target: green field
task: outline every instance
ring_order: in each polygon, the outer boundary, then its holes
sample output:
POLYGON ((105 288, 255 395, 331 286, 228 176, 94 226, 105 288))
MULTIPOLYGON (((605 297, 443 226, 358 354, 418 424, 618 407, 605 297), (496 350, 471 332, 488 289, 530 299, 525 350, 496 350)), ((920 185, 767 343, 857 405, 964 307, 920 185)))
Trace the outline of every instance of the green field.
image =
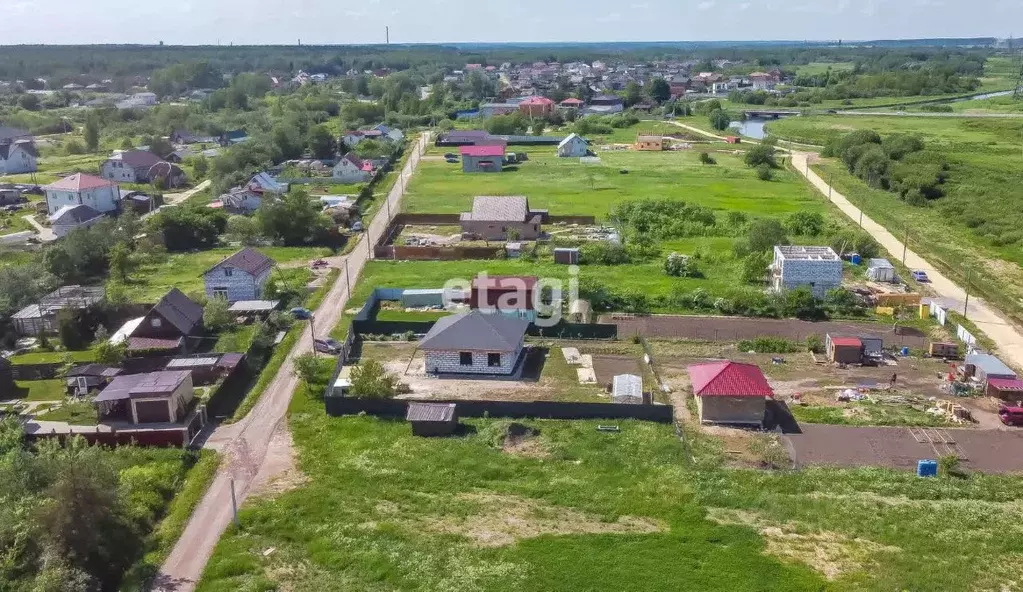
POLYGON ((15 392, 11 394, 6 393, 0 396, 0 398, 5 399, 11 398, 18 399, 23 399, 29 401, 56 401, 63 400, 66 396, 66 391, 64 381, 57 379, 49 380, 15 381, 15 392))
POLYGON ((796 67, 796 73, 800 76, 809 76, 823 74, 830 70, 834 72, 842 72, 854 70, 855 64, 851 62, 810 62, 810 63, 796 67))
POLYGON ((13 356, 10 358, 11 364, 32 364, 55 363, 62 362, 65 356, 70 353, 71 361, 76 362, 93 362, 96 358, 96 353, 94 349, 88 349, 79 351, 39 351, 26 353, 13 356))
POLYGON ((1023 120, 968 118, 830 116, 789 118, 769 123, 770 133, 802 141, 825 143, 831 136, 855 129, 875 129, 884 135, 895 133, 917 134, 923 138, 928 149, 942 153, 950 164, 945 196, 924 207, 909 206, 891 193, 870 188, 849 173, 841 163, 827 160, 817 168, 825 179, 832 179, 835 187, 870 216, 893 232, 910 228, 910 246, 955 280, 962 282, 967 269, 971 270, 973 291, 981 293, 1008 314, 1023 320, 1023 268, 1023 216, 1019 207, 1023 202, 1023 120))
POLYGON ((228 530, 217 546, 197 588, 202 592, 246 590, 383 590, 450 591, 709 590, 992 590, 1022 577, 1017 557, 1023 546, 1023 536, 1006 527, 1015 515, 1023 487, 1016 477, 988 477, 920 479, 905 471, 816 469, 775 472, 726 468, 723 446, 689 429, 687 436, 692 458, 669 425, 619 420, 620 434, 599 433, 595 421, 524 421, 540 433, 524 448, 501 449, 499 436, 508 422, 464 419, 470 430, 459 438, 417 438, 406 423, 364 417, 328 418, 320 402, 300 395, 292 401, 290 423, 305 481, 295 490, 249 503, 241 512, 241 528, 228 530))
MULTIPOLYGON (((133 302, 154 303, 166 293, 170 288, 175 287, 186 293, 202 292, 204 288, 202 274, 211 267, 238 250, 234 247, 222 247, 199 252, 172 254, 156 263, 145 264, 131 274, 128 286, 128 292, 133 302)), ((278 273, 282 274, 288 282, 298 288, 303 288, 312 275, 302 263, 331 254, 329 249, 318 247, 261 247, 259 250, 276 261, 279 266, 286 267, 279 272, 275 271, 273 277, 278 277, 278 273)))
POLYGON ((697 150, 674 152, 599 152, 601 165, 582 165, 577 159, 559 158, 554 155, 554 148, 529 149, 529 161, 502 173, 463 173, 460 166, 433 160, 422 162, 409 187, 404 203, 404 211, 419 213, 455 213, 470 210, 475 195, 526 195, 532 208, 549 208, 551 215, 592 215, 605 220, 614 205, 629 200, 655 198, 674 198, 720 211, 739 211, 754 215, 784 216, 796 211, 822 211, 827 207, 793 171, 779 170, 772 182, 762 182, 741 162, 741 157, 715 152, 716 166, 700 165, 697 150))

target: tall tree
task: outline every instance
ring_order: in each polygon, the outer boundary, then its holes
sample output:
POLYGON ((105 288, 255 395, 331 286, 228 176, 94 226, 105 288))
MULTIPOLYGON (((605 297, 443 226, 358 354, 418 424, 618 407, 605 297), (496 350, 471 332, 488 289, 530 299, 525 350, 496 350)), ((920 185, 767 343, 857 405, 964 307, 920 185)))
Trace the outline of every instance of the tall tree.
POLYGON ((658 103, 662 103, 669 100, 671 96, 670 84, 664 78, 654 78, 650 85, 649 92, 651 99, 658 103))
POLYGON ((84 137, 87 149, 91 152, 97 152, 99 145, 99 136, 100 132, 99 127, 99 120, 95 113, 90 113, 86 120, 84 131, 84 137))

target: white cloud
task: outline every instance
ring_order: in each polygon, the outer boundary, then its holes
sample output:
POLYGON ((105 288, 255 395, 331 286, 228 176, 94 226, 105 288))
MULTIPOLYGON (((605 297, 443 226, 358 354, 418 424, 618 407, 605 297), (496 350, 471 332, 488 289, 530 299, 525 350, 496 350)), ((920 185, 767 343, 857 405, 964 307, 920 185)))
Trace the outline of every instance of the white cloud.
POLYGON ((646 10, 650 9, 650 4, 646 2, 642 2, 640 3, 636 3, 630 4, 629 8, 633 10, 646 10))
POLYGON ((752 3, 748 2, 744 2, 740 4, 738 8, 740 11, 744 11, 750 8, 752 3))
POLYGON ((597 18, 595 22, 604 23, 617 22, 621 20, 621 14, 616 12, 614 13, 610 13, 606 15, 597 18))
POLYGON ((363 10, 358 11, 348 10, 344 14, 349 17, 355 18, 359 18, 363 17, 367 15, 367 11, 363 10))
POLYGON ((699 3, 696 7, 697 10, 704 11, 708 10, 712 8, 716 5, 716 0, 706 0, 699 3))

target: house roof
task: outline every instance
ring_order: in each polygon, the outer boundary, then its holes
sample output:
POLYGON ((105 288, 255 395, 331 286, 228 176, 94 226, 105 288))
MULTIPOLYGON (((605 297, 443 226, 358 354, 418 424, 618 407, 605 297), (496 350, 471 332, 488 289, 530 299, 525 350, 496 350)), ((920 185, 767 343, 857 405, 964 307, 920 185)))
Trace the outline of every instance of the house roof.
POLYGON ((157 312, 177 329, 183 335, 194 335, 202 324, 203 309, 200 305, 189 298, 177 288, 173 288, 151 309, 157 312))
POLYGON ((187 370, 180 370, 176 371, 162 371, 149 373, 120 376, 114 378, 106 388, 96 397, 95 402, 166 396, 172 395, 192 374, 187 370))
POLYGON ((516 290, 524 288, 528 290, 532 289, 538 281, 537 276, 508 276, 478 275, 472 279, 471 285, 471 289, 486 289, 505 290, 512 289, 516 290))
POLYGON ((287 190, 287 186, 281 183, 267 172, 260 172, 252 177, 249 183, 249 187, 255 185, 266 191, 278 193, 282 193, 287 190))
POLYGON ((643 392, 643 385, 641 376, 629 374, 622 374, 613 376, 612 389, 612 397, 631 397, 642 398, 643 392))
POLYGON ((0 126, 0 141, 7 140, 11 140, 24 137, 29 137, 32 135, 26 130, 19 128, 7 126, 0 126))
POLYGON ((0 159, 6 160, 14 148, 18 148, 33 156, 39 156, 34 143, 32 140, 26 140, 10 142, 0 140, 0 159))
POLYGON ((559 148, 563 147, 576 140, 577 139, 585 143, 587 141, 576 133, 572 133, 564 138, 559 144, 559 148))
POLYGON ((582 100, 575 98, 570 97, 561 101, 560 105, 580 105, 584 103, 582 100))
POLYGON ((530 96, 521 101, 519 105, 539 105, 541 106, 550 105, 554 104, 552 100, 546 97, 540 96, 530 96))
POLYGON ((998 378, 990 378, 988 381, 989 386, 992 386, 999 390, 1004 391, 1023 392, 1023 380, 1018 379, 998 378))
POLYGON ((82 204, 63 206, 48 218, 51 223, 64 225, 71 224, 80 224, 94 219, 103 215, 103 214, 91 207, 82 204))
POLYGON ((858 348, 863 346, 862 342, 859 338, 853 337, 831 337, 831 343, 837 346, 852 347, 856 347, 858 348))
POLYGON ((460 153, 462 156, 483 157, 488 157, 505 156, 505 146, 498 144, 488 144, 486 145, 460 146, 460 153))
POLYGON ((77 192, 105 187, 117 186, 117 184, 109 180, 96 176, 81 173, 77 173, 50 184, 42 187, 42 189, 47 190, 70 191, 77 192))
POLYGON ((363 165, 363 160, 357 156, 354 152, 348 152, 340 159, 339 163, 345 161, 349 162, 357 167, 361 169, 363 165))
POLYGON ((421 349, 429 351, 434 350, 452 351, 465 350, 500 352, 512 352, 519 348, 529 324, 526 320, 498 313, 487 314, 475 310, 468 312, 444 317, 437 321, 419 344, 421 349))
POLYGON ((151 152, 139 150, 130 150, 113 155, 110 160, 118 160, 133 168, 149 168, 159 163, 164 162, 162 158, 151 152))
POLYGON ((176 350, 181 347, 182 337, 173 338, 135 337, 128 338, 128 350, 135 352, 145 351, 176 350))
POLYGON ((761 371, 756 365, 729 361, 714 362, 692 365, 688 367, 694 393, 698 396, 768 397, 773 395, 773 391, 761 371))
POLYGON ((258 251, 250 247, 247 247, 226 258, 206 271, 204 275, 224 266, 228 266, 239 269, 255 277, 272 268, 275 262, 270 258, 258 251))
POLYGON ((490 221, 525 222, 529 214, 528 199, 524 196, 475 196, 473 202, 470 219, 478 221, 490 221))
POLYGON ((94 363, 84 365, 74 368, 66 373, 67 378, 72 378, 80 376, 103 377, 114 377, 121 373, 121 369, 100 364, 94 363))
POLYGON ((639 135, 636 142, 645 143, 663 143, 663 137, 654 135, 639 135))
POLYGON ((408 406, 406 417, 406 421, 415 422, 449 422, 455 419, 456 404, 452 403, 444 404, 411 402, 408 406))
POLYGON ((974 365, 983 370, 985 374, 998 375, 1007 375, 1016 376, 1016 373, 999 359, 991 354, 976 353, 974 354, 968 354, 965 358, 965 363, 974 365))

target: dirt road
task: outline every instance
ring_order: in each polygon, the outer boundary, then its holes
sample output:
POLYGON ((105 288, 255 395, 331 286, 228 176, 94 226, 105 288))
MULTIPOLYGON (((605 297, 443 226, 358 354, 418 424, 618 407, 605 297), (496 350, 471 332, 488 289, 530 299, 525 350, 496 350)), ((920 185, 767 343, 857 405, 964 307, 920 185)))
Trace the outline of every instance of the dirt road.
MULTIPOLYGON (((207 447, 218 450, 223 456, 221 465, 208 492, 194 511, 183 533, 156 577, 152 590, 186 592, 193 590, 220 536, 232 521, 232 483, 239 505, 243 503, 250 492, 289 467, 291 442, 287 432, 286 415, 289 402, 299 382, 293 374, 294 360, 297 356, 312 351, 312 336, 306 330, 286 359, 279 372, 250 413, 238 423, 217 429, 207 442, 207 447)), ((429 140, 429 134, 424 134, 413 148, 409 160, 387 198, 387 204, 373 220, 362 241, 369 241, 383 233, 389 223, 390 215, 397 212, 408 181, 414 171, 429 140)), ((342 273, 315 314, 315 329, 318 334, 326 334, 339 320, 350 294, 350 287, 342 273)), ((349 277, 354 284, 370 256, 369 250, 360 244, 346 257, 349 277)))
MULTIPOLYGON (((851 219, 858 222, 862 214, 862 228, 870 234, 896 259, 901 260, 905 246, 891 232, 864 214, 843 195, 829 185, 808 166, 809 153, 792 151, 792 166, 851 219)), ((1017 367, 1023 367, 1023 334, 996 310, 981 299, 970 295, 966 317, 997 344, 1000 352, 1017 367)), ((905 249, 905 265, 911 269, 925 271, 930 279, 930 286, 937 296, 934 300, 954 311, 962 313, 966 302, 966 291, 952 281, 912 250, 905 249)))
POLYGON ((52 229, 45 227, 38 223, 32 215, 24 215, 23 217, 37 232, 39 240, 46 242, 56 241, 57 237, 52 229))
POLYGON ((196 194, 207 188, 211 185, 211 181, 207 179, 191 189, 180 193, 169 193, 164 195, 164 205, 176 205, 186 200, 196 194))

